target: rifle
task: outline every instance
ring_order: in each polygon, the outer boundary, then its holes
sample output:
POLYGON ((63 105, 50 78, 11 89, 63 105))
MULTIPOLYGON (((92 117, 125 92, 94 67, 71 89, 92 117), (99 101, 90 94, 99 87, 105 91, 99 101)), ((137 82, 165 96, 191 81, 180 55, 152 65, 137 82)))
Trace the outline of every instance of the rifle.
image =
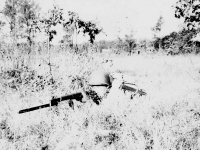
POLYGON ((57 106, 59 102, 67 100, 71 100, 74 99, 78 101, 82 102, 82 100, 83 96, 81 92, 77 92, 79 93, 76 93, 60 97, 61 98, 55 98, 51 100, 49 104, 45 104, 43 105, 37 106, 30 108, 24 109, 19 111, 19 114, 28 112, 44 108, 52 106, 57 106))
MULTIPOLYGON (((79 93, 76 93, 60 97, 61 98, 55 98, 51 100, 49 104, 46 104, 42 105, 29 108, 25 109, 19 111, 19 114, 28 112, 44 108, 54 106, 56 105, 57 106, 59 102, 67 100, 71 100, 74 99, 78 101, 83 102, 82 100, 83 98, 83 94, 81 92, 77 92, 79 93)), ((145 95, 147 94, 143 91, 144 90, 138 89, 138 88, 135 84, 123 82, 119 88, 125 91, 129 91, 135 93, 139 93, 140 96, 145 95)), ((90 94, 89 93, 89 91, 86 91, 86 95, 90 94)), ((69 103, 69 105, 74 105, 70 103, 69 103)), ((94 100, 93 100, 94 102, 96 101, 94 100)))

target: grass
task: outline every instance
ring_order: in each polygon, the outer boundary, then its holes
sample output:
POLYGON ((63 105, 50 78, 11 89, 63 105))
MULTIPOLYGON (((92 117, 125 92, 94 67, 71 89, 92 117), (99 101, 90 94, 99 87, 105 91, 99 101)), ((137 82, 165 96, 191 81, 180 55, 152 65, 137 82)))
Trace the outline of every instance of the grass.
POLYGON ((200 60, 198 55, 166 56, 159 54, 146 54, 129 56, 121 55, 92 53, 88 54, 76 55, 66 52, 60 51, 51 54, 52 73, 49 73, 48 57, 45 53, 38 55, 33 54, 29 56, 22 55, 14 56, 9 59, 3 57, 0 63, 1 72, 0 77, 0 93, 1 97, 0 108, 0 148, 3 150, 15 149, 20 150, 38 150, 84 149, 88 150, 101 149, 148 150, 177 150, 188 149, 200 150, 200 99, 200 60), (19 110, 30 107, 48 103, 52 96, 58 97, 80 91, 80 80, 87 89, 87 79, 92 70, 102 69, 113 72, 123 73, 132 76, 133 81, 148 94, 145 96, 136 96, 131 100, 128 94, 124 94, 121 90, 114 88, 111 90, 107 98, 102 101, 101 105, 94 104, 90 99, 86 99, 87 103, 83 104, 78 102, 74 102, 74 110, 70 108, 67 102, 62 102, 56 107, 43 109, 23 114, 18 114, 19 110))

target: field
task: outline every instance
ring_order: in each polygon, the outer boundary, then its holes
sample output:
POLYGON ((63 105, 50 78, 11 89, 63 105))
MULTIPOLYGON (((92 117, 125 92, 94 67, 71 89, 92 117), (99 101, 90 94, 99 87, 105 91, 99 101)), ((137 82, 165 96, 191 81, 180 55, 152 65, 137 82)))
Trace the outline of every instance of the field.
POLYGON ((51 62, 49 66, 48 61, 48 57, 47 53, 26 55, 17 55, 7 58, 0 59, 0 98, 0 150, 59 150, 70 149, 101 150, 105 149, 114 150, 183 150, 200 150, 200 61, 200 56, 191 54, 175 56, 168 56, 160 54, 147 54, 127 56, 126 54, 119 55, 104 53, 74 54, 62 51, 60 52, 51 53, 51 62), (126 74, 131 76, 136 84, 148 94, 145 96, 136 96, 131 99, 120 90, 112 91, 111 95, 104 99, 100 105, 96 105, 90 99, 86 99, 87 103, 74 102, 74 109, 71 108, 66 101, 56 106, 22 114, 18 114, 19 110, 48 103, 53 96, 57 97, 81 91, 80 82, 84 84, 84 88, 88 88, 87 81, 89 76, 92 71, 97 69, 126 74))

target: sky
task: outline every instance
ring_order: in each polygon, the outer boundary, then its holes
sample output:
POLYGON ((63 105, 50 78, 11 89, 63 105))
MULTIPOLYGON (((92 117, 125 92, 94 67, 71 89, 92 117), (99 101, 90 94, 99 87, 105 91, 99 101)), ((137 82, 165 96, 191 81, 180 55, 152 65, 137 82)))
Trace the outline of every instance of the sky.
MULTIPOLYGON (((162 30, 159 36, 163 36, 168 34, 174 31, 178 31, 183 20, 178 19, 174 17, 174 10, 171 6, 176 3, 177 0, 35 0, 41 8, 43 12, 47 12, 55 4, 59 5, 63 10, 66 15, 68 11, 72 11, 77 12, 81 19, 88 21, 93 21, 98 22, 99 26, 103 28, 103 30, 106 34, 102 34, 97 35, 96 40, 113 40, 119 37, 123 38, 127 34, 132 34, 136 39, 151 38, 153 35, 151 28, 154 27, 157 22, 159 17, 162 15, 164 19, 164 22, 162 30)), ((55 39, 58 40, 64 34, 61 27, 57 27, 58 33, 58 37, 55 39)), ((88 36, 84 37, 80 36, 78 39, 78 43, 85 41, 88 41, 88 36)))

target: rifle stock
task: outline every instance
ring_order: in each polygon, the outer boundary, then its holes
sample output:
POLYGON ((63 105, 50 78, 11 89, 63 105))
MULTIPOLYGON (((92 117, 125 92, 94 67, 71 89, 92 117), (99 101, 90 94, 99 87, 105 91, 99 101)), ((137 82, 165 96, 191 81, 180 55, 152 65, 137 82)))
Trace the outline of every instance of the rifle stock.
POLYGON ((48 104, 46 104, 42 105, 29 108, 25 109, 19 111, 19 115, 20 114, 36 110, 48 107, 57 105, 59 102, 67 100, 76 99, 78 101, 82 102, 82 100, 83 96, 81 92, 77 92, 79 93, 70 94, 70 95, 63 96, 59 98, 52 99, 50 103, 48 104))

